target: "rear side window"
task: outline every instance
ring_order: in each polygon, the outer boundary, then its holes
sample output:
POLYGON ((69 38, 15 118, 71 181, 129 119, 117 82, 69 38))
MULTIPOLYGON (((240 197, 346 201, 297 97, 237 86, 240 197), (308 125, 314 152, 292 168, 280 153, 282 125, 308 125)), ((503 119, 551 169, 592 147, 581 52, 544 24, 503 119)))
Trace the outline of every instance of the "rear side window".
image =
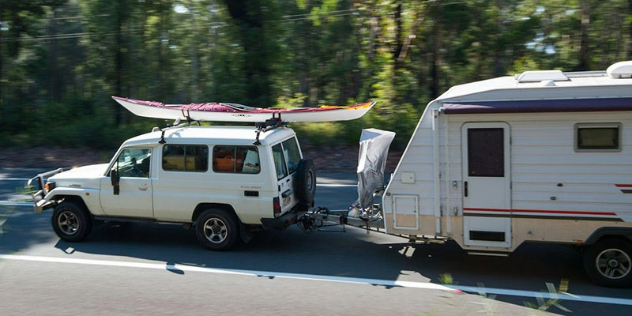
POLYGON ((282 142, 283 148, 284 157, 287 163, 288 169, 290 174, 296 171, 300 160, 301 159, 300 152, 296 139, 297 138, 292 138, 282 142))
POLYGON ((295 137, 282 142, 272 147, 274 161, 276 170, 277 178, 281 179, 296 171, 301 158, 300 151, 295 137))
POLYGON ((163 151, 162 164, 163 170, 168 171, 204 172, 208 170, 208 147, 203 145, 163 145, 163 151))
POLYGON ((289 175, 285 162, 285 160, 283 150, 281 144, 278 144, 272 147, 274 164, 275 164, 275 168, 277 176, 277 179, 281 179, 289 175))
POLYGON ((215 146, 213 149, 213 169, 215 172, 228 173, 234 173, 257 174, 260 172, 260 163, 258 149, 254 146, 226 146, 215 146))
POLYGON ((621 124, 617 123, 604 123, 602 124, 576 124, 576 139, 575 148, 578 152, 601 151, 621 151, 621 124))

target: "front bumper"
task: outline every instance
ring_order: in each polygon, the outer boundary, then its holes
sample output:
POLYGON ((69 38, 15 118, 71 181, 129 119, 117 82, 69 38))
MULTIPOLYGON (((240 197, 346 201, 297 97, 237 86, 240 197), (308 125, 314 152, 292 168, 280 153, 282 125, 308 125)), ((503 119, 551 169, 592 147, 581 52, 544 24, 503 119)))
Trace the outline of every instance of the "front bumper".
POLYGON ((63 168, 59 168, 54 170, 39 174, 35 177, 30 179, 27 183, 27 187, 34 190, 32 194, 33 199, 34 203, 34 212, 39 215, 43 210, 49 208, 54 203, 45 199, 46 195, 48 191, 45 186, 45 182, 44 179, 56 174, 63 172, 63 168), (38 187, 33 188, 34 183, 38 187))

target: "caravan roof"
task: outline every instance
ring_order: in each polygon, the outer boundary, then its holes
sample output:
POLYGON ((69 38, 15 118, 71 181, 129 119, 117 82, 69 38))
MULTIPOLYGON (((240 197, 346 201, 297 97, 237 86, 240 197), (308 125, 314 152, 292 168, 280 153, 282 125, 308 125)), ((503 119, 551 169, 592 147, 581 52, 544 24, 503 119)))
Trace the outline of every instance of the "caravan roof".
POLYGON ((454 86, 434 101, 442 103, 446 114, 529 112, 601 111, 617 111, 632 110, 632 61, 613 64, 607 71, 589 72, 533 71, 514 76, 507 76, 460 85, 454 86))

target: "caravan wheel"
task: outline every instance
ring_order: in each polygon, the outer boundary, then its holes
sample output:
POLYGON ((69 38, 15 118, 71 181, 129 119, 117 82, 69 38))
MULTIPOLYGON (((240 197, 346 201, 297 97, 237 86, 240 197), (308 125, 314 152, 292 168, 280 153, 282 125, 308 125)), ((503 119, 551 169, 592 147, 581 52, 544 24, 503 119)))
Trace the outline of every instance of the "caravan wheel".
POLYGON ((599 241, 598 243, 588 248, 584 255, 584 267, 589 277, 597 284, 610 287, 628 287, 632 286, 632 243, 624 239, 614 238, 608 238, 599 241))

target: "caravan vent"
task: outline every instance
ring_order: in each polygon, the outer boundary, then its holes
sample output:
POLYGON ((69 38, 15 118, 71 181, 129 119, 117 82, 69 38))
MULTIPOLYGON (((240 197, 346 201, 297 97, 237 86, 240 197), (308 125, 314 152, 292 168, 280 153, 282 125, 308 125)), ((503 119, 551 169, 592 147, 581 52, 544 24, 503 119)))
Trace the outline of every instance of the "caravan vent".
POLYGON ((520 83, 535 82, 550 81, 548 80, 557 81, 568 81, 569 79, 562 71, 558 70, 549 70, 545 71, 526 71, 519 75, 516 75, 516 80, 520 83))
POLYGON ((632 78, 632 61, 626 61, 622 62, 619 62, 614 64, 607 68, 607 72, 608 76, 614 79, 627 78, 632 78))

